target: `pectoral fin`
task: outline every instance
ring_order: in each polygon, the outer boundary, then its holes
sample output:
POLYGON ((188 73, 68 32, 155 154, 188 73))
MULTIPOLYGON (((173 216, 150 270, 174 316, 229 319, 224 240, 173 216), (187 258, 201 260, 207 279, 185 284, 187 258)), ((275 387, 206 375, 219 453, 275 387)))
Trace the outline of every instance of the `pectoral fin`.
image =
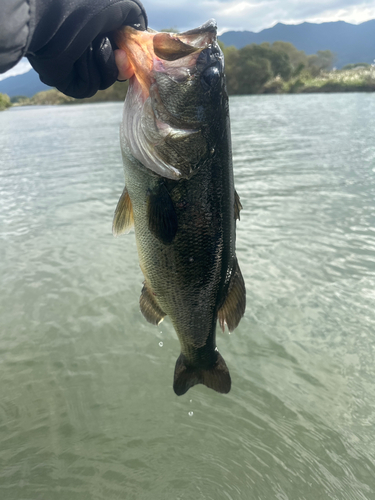
POLYGON ((226 323, 230 332, 236 328, 245 312, 246 304, 246 291, 244 281, 237 260, 233 270, 227 296, 223 305, 218 313, 219 324, 224 332, 226 323))
POLYGON ((236 190, 235 189, 234 196, 234 212, 235 220, 240 220, 240 212, 243 207, 240 201, 240 198, 236 190))
POLYGON ((159 306, 155 297, 148 287, 145 282, 140 297, 140 305, 141 311, 146 320, 152 324, 157 325, 161 322, 166 315, 159 306))
POLYGON ((125 187, 117 205, 114 216, 112 230, 114 237, 124 233, 128 233, 134 224, 134 220, 132 204, 126 187, 125 187))
POLYGON ((162 183, 158 185, 157 189, 149 192, 147 202, 147 211, 149 222, 149 228, 156 238, 165 244, 171 244, 177 232, 178 223, 177 216, 170 196, 166 187, 162 183))

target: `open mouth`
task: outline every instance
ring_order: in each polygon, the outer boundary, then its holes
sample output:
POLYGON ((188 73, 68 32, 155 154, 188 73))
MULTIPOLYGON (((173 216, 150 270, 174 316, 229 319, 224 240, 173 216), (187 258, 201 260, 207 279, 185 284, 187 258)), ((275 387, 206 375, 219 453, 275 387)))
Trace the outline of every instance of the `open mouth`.
POLYGON ((217 38, 217 28, 215 20, 210 20, 198 28, 177 34, 173 33, 148 31, 140 31, 128 26, 117 32, 115 38, 118 47, 126 52, 135 73, 131 80, 131 84, 135 84, 135 79, 142 92, 144 102, 148 97, 150 87, 153 82, 153 71, 166 73, 177 82, 190 77, 194 72, 196 62, 202 50, 213 44, 217 38), (183 64, 180 60, 184 58, 183 64))

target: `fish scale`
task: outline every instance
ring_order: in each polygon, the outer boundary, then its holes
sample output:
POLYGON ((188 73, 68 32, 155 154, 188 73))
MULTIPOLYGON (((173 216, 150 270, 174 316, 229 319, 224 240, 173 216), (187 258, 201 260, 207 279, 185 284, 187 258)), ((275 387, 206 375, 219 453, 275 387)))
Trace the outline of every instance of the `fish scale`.
POLYGON ((245 286, 235 253, 235 231, 241 205, 234 188, 228 100, 225 84, 223 57, 216 40, 216 24, 211 21, 195 30, 177 35, 152 32, 139 32, 127 26, 117 37, 118 46, 126 50, 136 73, 131 79, 125 103, 121 137, 126 186, 116 209, 113 227, 115 235, 128 231, 133 222, 140 264, 145 280, 140 301, 141 310, 148 321, 157 325, 166 315, 170 317, 181 344, 181 353, 176 362, 173 387, 176 395, 182 395, 191 387, 200 383, 221 393, 228 393, 231 387, 231 378, 226 364, 216 346, 216 326, 218 318, 222 329, 227 325, 231 331, 237 326, 245 311, 246 299, 245 286), (157 36, 157 54, 153 40, 157 36))

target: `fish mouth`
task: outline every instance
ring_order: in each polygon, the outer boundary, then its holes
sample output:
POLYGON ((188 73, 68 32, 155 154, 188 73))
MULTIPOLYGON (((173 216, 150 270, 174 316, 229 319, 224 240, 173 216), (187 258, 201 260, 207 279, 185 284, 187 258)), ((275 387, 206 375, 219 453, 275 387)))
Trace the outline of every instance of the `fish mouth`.
POLYGON ((134 76, 129 80, 132 85, 141 87, 144 102, 149 95, 149 89, 152 83, 153 72, 168 72, 175 80, 190 76, 201 51, 217 43, 217 22, 212 18, 197 28, 180 33, 158 32, 152 30, 140 31, 130 26, 125 27, 115 33, 114 38, 117 46, 126 52, 134 71, 134 76), (178 61, 185 58, 183 62, 178 61))
POLYGON ((211 19, 198 28, 177 34, 171 33, 159 33, 155 36, 153 41, 155 54, 162 59, 171 61, 176 60, 208 46, 217 41, 217 22, 213 19, 211 19))

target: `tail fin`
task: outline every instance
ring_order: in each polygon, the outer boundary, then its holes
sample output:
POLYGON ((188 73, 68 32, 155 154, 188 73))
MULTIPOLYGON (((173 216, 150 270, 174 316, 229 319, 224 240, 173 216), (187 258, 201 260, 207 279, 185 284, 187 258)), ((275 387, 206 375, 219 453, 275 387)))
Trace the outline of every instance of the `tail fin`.
POLYGON ((189 366, 186 357, 181 353, 176 363, 174 377, 173 389, 178 396, 185 394, 192 386, 199 384, 203 384, 217 392, 227 394, 231 388, 231 380, 228 368, 224 360, 221 355, 217 352, 217 363, 210 369, 201 369, 189 366))

